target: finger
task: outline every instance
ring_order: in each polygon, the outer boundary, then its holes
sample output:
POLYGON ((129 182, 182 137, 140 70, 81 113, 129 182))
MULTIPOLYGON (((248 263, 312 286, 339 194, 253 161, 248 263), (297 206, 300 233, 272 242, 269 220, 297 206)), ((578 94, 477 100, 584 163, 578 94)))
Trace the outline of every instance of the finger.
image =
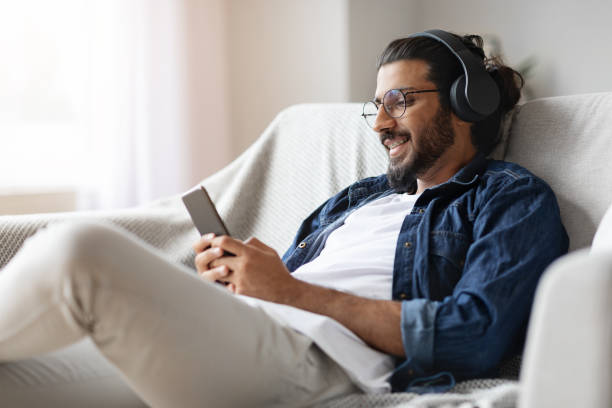
POLYGON ((208 264, 211 269, 222 266, 227 266, 231 270, 239 270, 241 267, 241 261, 238 257, 234 256, 222 256, 215 259, 208 264))
POLYGON ((219 281, 226 282, 230 273, 230 269, 223 265, 200 273, 201 277, 211 282, 219 281))
POLYGON ((262 250, 268 250, 271 248, 259 240, 255 237, 249 237, 245 242, 246 245, 254 246, 255 247, 262 250))
POLYGON ((211 246, 211 241, 215 238, 215 234, 213 233, 209 233, 211 234, 206 234, 201 237, 196 243, 194 243, 192 247, 196 253, 199 253, 203 251, 207 248, 211 246))
POLYGON ((211 245, 214 247, 219 247, 237 256, 243 255, 248 248, 244 243, 227 235, 223 235, 213 239, 211 245))
POLYGON ((196 268, 199 272, 202 271, 207 270, 211 268, 210 263, 215 260, 223 256, 223 250, 219 248, 209 248, 204 251, 197 254, 194 260, 194 265, 195 263, 196 268))
POLYGON ((235 284, 231 283, 228 283, 227 286, 226 286, 229 291, 233 293, 236 293, 236 288, 235 284))

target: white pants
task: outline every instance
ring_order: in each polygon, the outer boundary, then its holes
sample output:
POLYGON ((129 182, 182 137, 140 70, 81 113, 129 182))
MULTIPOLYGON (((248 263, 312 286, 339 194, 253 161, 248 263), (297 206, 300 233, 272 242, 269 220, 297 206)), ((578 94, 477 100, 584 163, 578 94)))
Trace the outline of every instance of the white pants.
MULTIPOLYGON (((305 336, 278 323, 261 310, 248 306, 220 287, 202 280, 187 268, 168 262, 151 247, 116 228, 90 223, 77 223, 52 227, 27 240, 20 252, 0 273, 0 362, 15 361, 64 347, 86 337, 90 338, 104 357, 116 367, 134 392, 148 404, 155 407, 211 407, 306 406, 358 391, 341 368, 305 336)), ((1 388, 0 397, 3 406, 19 406, 17 401, 7 401, 1 388)))

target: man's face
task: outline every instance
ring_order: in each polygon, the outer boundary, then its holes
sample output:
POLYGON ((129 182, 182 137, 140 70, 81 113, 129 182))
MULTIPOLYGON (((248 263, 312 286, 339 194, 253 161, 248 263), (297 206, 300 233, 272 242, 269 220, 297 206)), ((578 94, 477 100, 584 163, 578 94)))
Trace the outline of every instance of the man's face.
MULTIPOLYGON (((379 134, 381 142, 389 152, 389 163, 387 175, 391 186, 399 191, 408 191, 416 178, 421 178, 434 167, 440 158, 454 143, 455 135, 451 121, 451 110, 441 108, 437 92, 406 94, 406 111, 401 118, 391 118, 382 107, 379 109, 374 128, 379 134)), ((402 60, 383 65, 378 72, 375 100, 381 104, 384 94, 391 89, 404 89, 404 91, 437 89, 435 84, 427 79, 428 66, 423 60, 402 60)))

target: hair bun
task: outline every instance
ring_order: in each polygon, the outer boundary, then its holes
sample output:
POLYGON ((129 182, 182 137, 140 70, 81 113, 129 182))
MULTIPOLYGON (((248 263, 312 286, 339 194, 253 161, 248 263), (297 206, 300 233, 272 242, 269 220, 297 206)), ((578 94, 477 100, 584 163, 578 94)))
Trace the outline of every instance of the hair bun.
POLYGON ((500 102, 500 108, 504 113, 510 110, 516 105, 520 99, 522 87, 524 86, 524 80, 521 74, 513 69, 503 64, 502 60, 498 56, 487 60, 485 64, 487 70, 497 84, 500 90, 501 101, 500 102))

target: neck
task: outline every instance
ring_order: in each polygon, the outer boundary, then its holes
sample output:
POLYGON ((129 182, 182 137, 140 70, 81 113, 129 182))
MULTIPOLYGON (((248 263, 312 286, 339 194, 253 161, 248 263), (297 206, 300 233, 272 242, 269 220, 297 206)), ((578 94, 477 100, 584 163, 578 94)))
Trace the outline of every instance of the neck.
POLYGON ((465 150, 459 155, 450 150, 444 153, 427 172, 417 178, 417 189, 416 194, 420 194, 427 189, 443 183, 447 181, 451 178, 474 158, 477 152, 475 148, 465 150))

